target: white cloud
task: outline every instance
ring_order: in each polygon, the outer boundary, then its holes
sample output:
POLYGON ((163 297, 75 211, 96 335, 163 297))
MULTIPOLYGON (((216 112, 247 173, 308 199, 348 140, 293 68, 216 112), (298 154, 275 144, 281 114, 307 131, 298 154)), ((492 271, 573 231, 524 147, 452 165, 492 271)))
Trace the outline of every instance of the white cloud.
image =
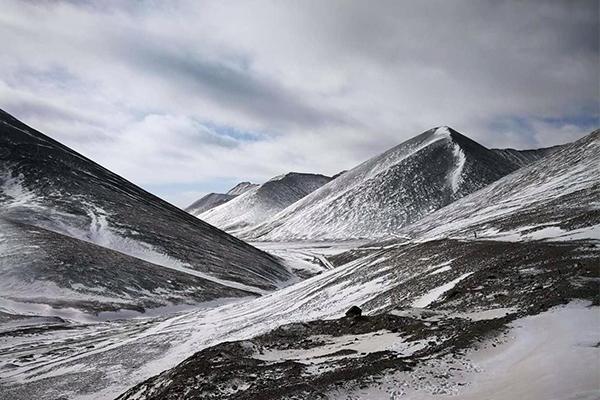
POLYGON ((275 1, 61 2, 1 0, 0 30, 4 48, 0 57, 0 107, 138 184, 197 183, 201 193, 205 182, 223 179, 260 181, 289 170, 336 173, 435 125, 450 125, 485 145, 518 147, 550 145, 575 139, 590 130, 590 116, 598 116, 598 5, 597 1, 532 3, 512 1, 431 1, 425 2, 275 1), (497 121, 513 119, 521 122, 498 127, 497 121), (228 136, 227 130, 241 134, 228 136))

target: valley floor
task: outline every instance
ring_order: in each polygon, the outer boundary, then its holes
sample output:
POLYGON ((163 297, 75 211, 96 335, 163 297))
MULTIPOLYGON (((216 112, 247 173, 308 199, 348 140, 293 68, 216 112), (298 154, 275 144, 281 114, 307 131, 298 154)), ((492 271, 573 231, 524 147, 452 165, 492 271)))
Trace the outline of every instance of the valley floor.
MULTIPOLYGON (((164 372, 187 359, 198 360, 215 350, 227 354, 226 342, 238 342, 247 355, 265 373, 259 376, 249 370, 250 381, 212 382, 214 398, 259 399, 250 388, 279 375, 281 365, 310 375, 309 382, 320 376, 324 385, 310 389, 291 385, 276 398, 304 398, 361 399, 441 399, 459 394, 463 399, 545 398, 593 399, 600 396, 600 311, 599 286, 600 244, 593 242, 553 243, 536 242, 524 243, 444 240, 420 243, 372 246, 341 254, 361 243, 257 244, 269 251, 317 275, 259 298, 248 298, 215 307, 203 307, 177 312, 168 316, 92 322, 70 322, 49 318, 18 322, 4 319, 0 333, 0 398, 21 399, 113 399, 133 387, 126 398, 156 398, 161 392, 177 389, 176 380, 164 380, 164 372), (356 321, 342 316, 354 304, 361 305, 368 316, 356 321), (352 376, 343 375, 344 364, 360 373, 352 376)), ((190 385, 187 398, 212 398, 190 385)), ((193 368, 194 379, 207 372, 205 367, 193 368)), ((209 370, 223 373, 217 366, 209 370)))

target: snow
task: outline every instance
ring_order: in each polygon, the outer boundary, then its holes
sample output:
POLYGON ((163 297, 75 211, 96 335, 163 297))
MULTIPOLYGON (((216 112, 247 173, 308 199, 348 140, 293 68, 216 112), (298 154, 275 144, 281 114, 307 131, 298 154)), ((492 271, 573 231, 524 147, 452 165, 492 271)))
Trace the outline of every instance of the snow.
POLYGON ((518 319, 509 324, 510 329, 500 345, 488 341, 483 343, 478 350, 472 350, 460 358, 466 365, 462 367, 463 371, 456 371, 456 363, 446 364, 444 358, 427 361, 412 372, 395 372, 383 377, 382 382, 351 389, 339 389, 332 392, 329 398, 339 400, 385 400, 396 399, 419 400, 504 400, 509 399, 532 400, 598 400, 600 393, 600 346, 600 307, 590 307, 589 302, 574 301, 566 305, 553 308, 543 313, 518 319), (436 376, 451 375, 448 380, 436 380, 436 376))
POLYGON ((442 296, 445 293, 455 287, 455 285, 472 274, 472 272, 464 274, 453 280, 445 284, 435 288, 431 290, 416 300, 412 303, 412 307, 417 308, 425 308, 442 296))
POLYGON ((410 356, 415 352, 426 347, 427 341, 408 341, 397 333, 393 333, 385 330, 380 331, 354 335, 344 335, 336 337, 323 335, 305 338, 312 341, 321 341, 325 343, 308 349, 267 350, 256 353, 251 357, 262 360, 272 362, 280 362, 286 360, 292 360, 306 364, 317 364, 330 362, 338 358, 348 358, 360 356, 360 353, 371 353, 383 351, 391 351, 397 353, 402 356, 410 356), (357 352, 353 354, 335 355, 331 354, 343 350, 349 350, 357 352))
POLYGON ((596 399, 600 394, 600 349, 597 345, 600 341, 600 307, 590 307, 587 302, 575 301, 565 306, 553 308, 547 312, 517 320, 511 324, 511 330, 507 342, 502 345, 472 352, 468 357, 482 372, 473 377, 473 384, 460 394, 462 400, 490 399, 517 399, 526 400, 549 399, 596 399))
POLYGON ((465 154, 461 148, 458 144, 454 143, 453 148, 453 154, 455 158, 457 163, 455 167, 452 171, 450 177, 450 185, 454 194, 456 194, 463 180, 462 175, 464 168, 466 160, 465 154))
POLYGON ((410 226, 406 226, 398 232, 398 236, 421 240, 429 240, 449 237, 460 238, 473 238, 476 231, 478 238, 488 238, 504 240, 546 240, 599 239, 599 226, 592 218, 586 226, 567 231, 561 226, 567 214, 571 217, 598 210, 600 163, 600 133, 595 132, 570 145, 565 147, 534 163, 526 166, 494 182, 480 190, 458 200, 441 209, 430 214, 410 226), (503 222, 508 221, 510 226, 516 225, 511 218, 519 213, 531 217, 518 220, 517 226, 508 230, 503 230, 503 222))
POLYGON ((428 274, 430 275, 434 275, 448 271, 452 269, 452 267, 448 265, 446 266, 444 266, 435 270, 428 274))
MULTIPOLYGON (((444 262, 439 264, 434 265, 428 268, 425 272, 428 272, 429 275, 434 275, 451 270, 451 267, 453 260, 448 260, 444 262)), ((425 262, 428 259, 424 259, 425 262)))

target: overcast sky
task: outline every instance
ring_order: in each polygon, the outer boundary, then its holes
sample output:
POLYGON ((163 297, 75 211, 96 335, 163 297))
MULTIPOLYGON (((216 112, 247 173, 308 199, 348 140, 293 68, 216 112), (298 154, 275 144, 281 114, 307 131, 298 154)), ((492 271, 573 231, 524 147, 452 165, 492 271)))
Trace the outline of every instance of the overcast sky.
POLYGON ((599 1, 380 1, 197 1, 49 1, 0 0, 0 108, 176 205, 185 206, 206 192, 226 190, 240 180, 262 181, 288 171, 337 173, 432 127, 446 124, 489 147, 531 148, 563 143, 579 138, 599 125, 599 1))

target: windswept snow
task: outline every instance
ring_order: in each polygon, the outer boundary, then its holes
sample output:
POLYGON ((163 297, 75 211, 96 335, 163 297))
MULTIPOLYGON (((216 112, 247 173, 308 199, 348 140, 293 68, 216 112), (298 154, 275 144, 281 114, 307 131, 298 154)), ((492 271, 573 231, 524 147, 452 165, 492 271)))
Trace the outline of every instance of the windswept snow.
POLYGON ((453 149, 453 154, 456 160, 456 166, 452 171, 450 177, 450 183, 453 193, 457 192, 463 180, 462 176, 466 160, 465 154, 458 144, 454 144, 453 149))

